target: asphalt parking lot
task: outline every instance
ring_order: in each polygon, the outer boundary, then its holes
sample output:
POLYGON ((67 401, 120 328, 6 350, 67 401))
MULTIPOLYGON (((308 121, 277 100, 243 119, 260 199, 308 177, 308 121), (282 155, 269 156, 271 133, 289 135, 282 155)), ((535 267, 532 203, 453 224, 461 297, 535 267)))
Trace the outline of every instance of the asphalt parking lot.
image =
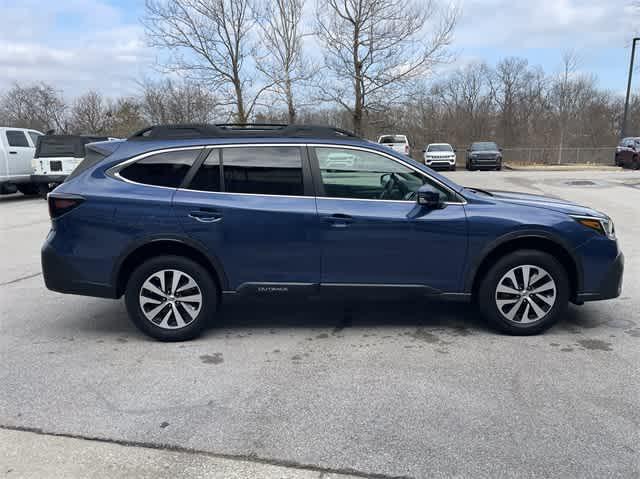
MULTIPOLYGON (((349 473, 363 477, 640 477, 640 172, 624 171, 522 172, 455 172, 446 173, 465 186, 533 192, 563 197, 607 212, 614 220, 626 260, 623 294, 616 300, 570 307, 567 317, 544 335, 533 337, 509 337, 490 332, 471 306, 422 302, 365 302, 353 304, 306 302, 285 305, 254 302, 224 306, 218 323, 197 341, 174 344, 154 343, 129 324, 123 302, 56 294, 45 289, 40 271, 39 249, 50 226, 45 201, 17 196, 0 198, 0 427, 160 448, 178 448, 187 453, 274 465, 324 478, 333 473, 349 473)), ((0 453, 0 475, 20 471, 19 460, 0 453)), ((126 467, 126 455, 115 455, 114 467, 126 467)), ((191 476, 185 468, 166 477, 191 476)))

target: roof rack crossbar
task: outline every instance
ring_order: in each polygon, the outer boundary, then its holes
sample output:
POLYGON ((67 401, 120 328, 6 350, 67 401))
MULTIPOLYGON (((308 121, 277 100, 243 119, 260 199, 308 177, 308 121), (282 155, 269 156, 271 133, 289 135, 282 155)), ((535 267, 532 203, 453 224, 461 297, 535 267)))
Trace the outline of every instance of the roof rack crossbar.
POLYGON ((222 123, 218 124, 177 124, 155 125, 145 128, 130 135, 129 140, 191 139, 204 138, 247 137, 286 137, 309 138, 315 137, 326 138, 358 138, 355 134, 349 131, 330 126, 266 123, 222 123))

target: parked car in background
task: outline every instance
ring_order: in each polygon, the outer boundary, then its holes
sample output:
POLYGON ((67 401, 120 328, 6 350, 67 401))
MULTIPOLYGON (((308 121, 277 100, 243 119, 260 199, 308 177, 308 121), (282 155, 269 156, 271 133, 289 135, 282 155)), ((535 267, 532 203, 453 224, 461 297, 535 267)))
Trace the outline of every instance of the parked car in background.
POLYGON ((33 161, 33 172, 31 178, 32 184, 37 185, 39 192, 45 194, 64 181, 82 161, 85 156, 85 145, 89 143, 111 140, 111 138, 104 136, 76 135, 44 135, 39 138, 33 161))
MULTIPOLYGON (((524 335, 541 332, 563 317, 569 303, 613 298, 620 295, 624 262, 611 219, 601 212, 556 198, 465 188, 409 157, 336 128, 304 125, 162 125, 141 130, 125 141, 88 144, 89 155, 65 182, 48 195, 51 229, 42 248, 42 268, 46 286, 53 291, 112 298, 124 296, 130 319, 151 337, 170 342, 196 337, 217 314, 219 303, 232 296, 325 295, 379 297, 397 294, 474 302, 492 325, 508 333, 524 335), (348 156, 356 159, 339 166, 348 156)), ((415 302, 418 314, 425 309, 415 302)))
POLYGON ((19 191, 25 195, 37 194, 37 185, 33 184, 31 179, 32 169, 32 161, 36 148, 37 139, 44 134, 36 130, 20 128, 4 127, 0 127, 0 194, 10 194, 19 191))
POLYGON ((428 145, 423 151, 424 153, 424 164, 434 169, 438 169, 442 168, 450 170, 456 170, 456 151, 449 143, 433 143, 428 145))
POLYGON ((615 158, 615 166, 627 167, 635 169, 640 169, 640 137, 628 137, 622 139, 616 149, 615 158))
POLYGON ((404 154, 410 157, 411 151, 410 144, 406 135, 381 135, 378 139, 378 143, 390 148, 396 151, 404 154))
POLYGON ((478 169, 483 169, 502 170, 502 149, 494 142, 473 142, 467 150, 466 161, 466 168, 471 171, 478 169))

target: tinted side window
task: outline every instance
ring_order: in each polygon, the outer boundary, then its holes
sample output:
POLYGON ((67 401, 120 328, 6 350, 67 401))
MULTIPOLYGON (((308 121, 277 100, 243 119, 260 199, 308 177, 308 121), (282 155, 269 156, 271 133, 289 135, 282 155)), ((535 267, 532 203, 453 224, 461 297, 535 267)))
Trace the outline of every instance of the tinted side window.
POLYGON ((180 185, 186 174, 201 151, 200 149, 194 149, 190 150, 179 150, 152 155, 136 162, 124 168, 119 174, 124 178, 134 182, 157 186, 176 187, 180 185))
POLYGON ((198 170, 191 182, 188 188, 191 189, 205 191, 221 191, 221 178, 220 155, 220 149, 212 149, 205 161, 198 170))
POLYGON ((271 195, 283 195, 300 196, 304 195, 302 164, 300 148, 283 146, 271 146, 267 147, 235 147, 222 149, 222 160, 225 192, 248 193, 271 195))
POLYGON ((9 146, 16 147, 28 147, 30 146, 24 132, 16 130, 6 130, 6 135, 9 146))
POLYGON ((359 150, 332 148, 316 148, 315 150, 319 165, 325 196, 336 198, 349 198, 375 200, 414 200, 416 191, 423 185, 428 185, 442 197, 444 201, 456 201, 455 196, 444 188, 423 175, 394 160, 378 154, 359 150))

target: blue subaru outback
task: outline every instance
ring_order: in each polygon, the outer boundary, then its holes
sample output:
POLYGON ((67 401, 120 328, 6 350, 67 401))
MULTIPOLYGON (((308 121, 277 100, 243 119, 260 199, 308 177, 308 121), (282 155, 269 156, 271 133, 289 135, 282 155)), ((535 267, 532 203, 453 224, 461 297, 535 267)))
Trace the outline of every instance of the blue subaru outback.
POLYGON ((376 297, 387 293, 474 302, 492 326, 512 334, 534 334, 546 329, 562 316, 568 304, 617 297, 621 291, 623 260, 610 217, 586 207, 549 197, 465 188, 403 155, 339 129, 296 125, 166 125, 147 128, 122 141, 89 144, 85 161, 48 198, 52 226, 42 250, 42 265, 47 288, 59 292, 111 298, 124 296, 131 320, 146 334, 166 342, 195 338, 215 315, 220 302, 227 296, 304 294, 309 296, 363 294, 376 297))

